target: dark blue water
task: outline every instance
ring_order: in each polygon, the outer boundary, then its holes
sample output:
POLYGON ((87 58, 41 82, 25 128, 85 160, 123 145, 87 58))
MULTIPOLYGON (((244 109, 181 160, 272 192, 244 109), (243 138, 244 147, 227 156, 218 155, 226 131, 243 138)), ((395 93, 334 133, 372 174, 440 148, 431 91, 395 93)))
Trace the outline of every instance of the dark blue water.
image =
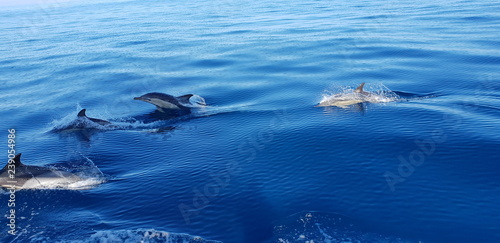
POLYGON ((23 162, 31 165, 91 163, 104 174, 105 182, 85 190, 21 190, 16 193, 17 236, 9 236, 7 225, 7 191, 0 193, 0 210, 3 214, 0 242, 105 242, 140 242, 201 242, 192 237, 225 242, 408 242, 500 242, 500 170, 498 150, 500 143, 500 4, 496 1, 227 1, 173 1, 71 2, 65 3, 51 2, 25 7, 5 8, 0 11, 0 107, 2 143, 7 146, 7 129, 16 128, 16 151, 23 153, 23 162), (204 97, 209 106, 183 118, 151 122, 142 119, 155 110, 153 106, 132 98, 149 92, 160 92, 176 95, 194 93, 204 97), (348 87, 353 88, 364 81, 371 92, 386 87, 401 96, 396 102, 363 104, 349 107, 314 107, 324 95, 348 87), (55 128, 69 124, 81 108, 86 108, 89 116, 116 122, 121 129, 50 132, 55 128))

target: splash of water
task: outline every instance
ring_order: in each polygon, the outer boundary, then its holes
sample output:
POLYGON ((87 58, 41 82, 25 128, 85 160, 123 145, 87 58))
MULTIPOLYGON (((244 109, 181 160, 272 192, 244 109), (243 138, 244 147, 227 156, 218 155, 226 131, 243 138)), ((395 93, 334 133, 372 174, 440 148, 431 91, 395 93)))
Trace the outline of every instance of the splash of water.
POLYGON ((143 230, 142 228, 138 230, 111 230, 99 231, 95 233, 86 239, 79 240, 65 241, 67 240, 56 241, 60 243, 71 242, 85 243, 90 242, 129 242, 160 243, 178 242, 179 243, 221 243, 220 241, 208 240, 198 236, 192 236, 188 234, 178 233, 172 233, 164 231, 160 231, 152 229, 143 230))
POLYGON ((374 232, 367 232, 356 225, 354 221, 346 217, 339 214, 324 212, 302 212, 290 216, 282 220, 280 224, 274 227, 274 231, 275 237, 273 242, 286 243, 347 243, 360 243, 364 242, 383 243, 414 243, 418 241, 411 241, 397 237, 384 235, 374 232))

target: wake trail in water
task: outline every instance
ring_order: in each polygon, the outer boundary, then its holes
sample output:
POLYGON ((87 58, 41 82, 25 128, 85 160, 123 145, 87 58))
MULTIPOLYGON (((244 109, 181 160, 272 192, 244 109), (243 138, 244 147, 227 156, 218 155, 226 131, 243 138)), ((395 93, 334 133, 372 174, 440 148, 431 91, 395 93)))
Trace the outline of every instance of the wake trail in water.
MULTIPOLYGON (((146 114, 121 118, 111 118, 107 120, 111 123, 109 124, 101 124, 94 122, 87 117, 77 117, 78 111, 82 109, 78 104, 77 107, 76 112, 72 112, 60 119, 52 121, 46 132, 51 133, 51 132, 60 133, 72 132, 85 130, 90 132, 95 131, 131 130, 164 130, 172 126, 194 119, 223 114, 241 111, 246 111, 259 110, 246 104, 242 105, 220 106, 212 106, 200 105, 205 102, 202 97, 198 97, 202 100, 195 97, 194 105, 191 105, 191 111, 189 114, 181 115, 175 115, 167 114, 156 111, 146 114)), ((100 115, 98 111, 96 115, 100 115)))

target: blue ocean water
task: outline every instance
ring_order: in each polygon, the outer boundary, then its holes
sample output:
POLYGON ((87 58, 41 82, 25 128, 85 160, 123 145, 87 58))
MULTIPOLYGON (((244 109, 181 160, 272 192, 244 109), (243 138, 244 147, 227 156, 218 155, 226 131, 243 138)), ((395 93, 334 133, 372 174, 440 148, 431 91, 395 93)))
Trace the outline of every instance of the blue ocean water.
POLYGON ((500 157, 496 151, 500 144, 500 6, 498 1, 316 1, 172 0, 168 1, 95 1, 45 2, 40 5, 7 7, 0 10, 0 98, 1 129, 6 147, 8 129, 16 129, 16 151, 23 153, 23 163, 33 165, 66 164, 89 164, 102 172, 103 183, 84 190, 21 190, 16 193, 16 237, 8 234, 8 191, 0 192, 1 242, 190 242, 342 242, 500 242, 500 157), (154 111, 154 106, 132 98, 149 92, 160 92, 176 95, 193 93, 204 97, 208 106, 184 117, 150 122, 143 119, 154 111), (396 102, 363 104, 347 107, 315 107, 325 96, 363 83, 368 91, 387 89, 401 96, 396 102), (86 108, 88 116, 109 120, 119 125, 119 129, 52 131, 71 122, 81 108, 86 108))

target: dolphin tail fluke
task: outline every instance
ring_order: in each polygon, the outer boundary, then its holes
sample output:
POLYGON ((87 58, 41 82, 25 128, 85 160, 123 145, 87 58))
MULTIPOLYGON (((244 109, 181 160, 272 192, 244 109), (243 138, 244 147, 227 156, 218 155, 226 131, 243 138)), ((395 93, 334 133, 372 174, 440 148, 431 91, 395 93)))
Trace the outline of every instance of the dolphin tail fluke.
POLYGON ((189 100, 193 95, 194 94, 187 94, 185 95, 184 95, 176 97, 181 103, 189 104, 190 103, 189 100))
POLYGON ((354 92, 359 93, 364 93, 363 86, 364 88, 365 82, 361 83, 354 91, 354 92))
POLYGON ((78 114, 77 117, 86 117, 86 109, 82 109, 78 114))

